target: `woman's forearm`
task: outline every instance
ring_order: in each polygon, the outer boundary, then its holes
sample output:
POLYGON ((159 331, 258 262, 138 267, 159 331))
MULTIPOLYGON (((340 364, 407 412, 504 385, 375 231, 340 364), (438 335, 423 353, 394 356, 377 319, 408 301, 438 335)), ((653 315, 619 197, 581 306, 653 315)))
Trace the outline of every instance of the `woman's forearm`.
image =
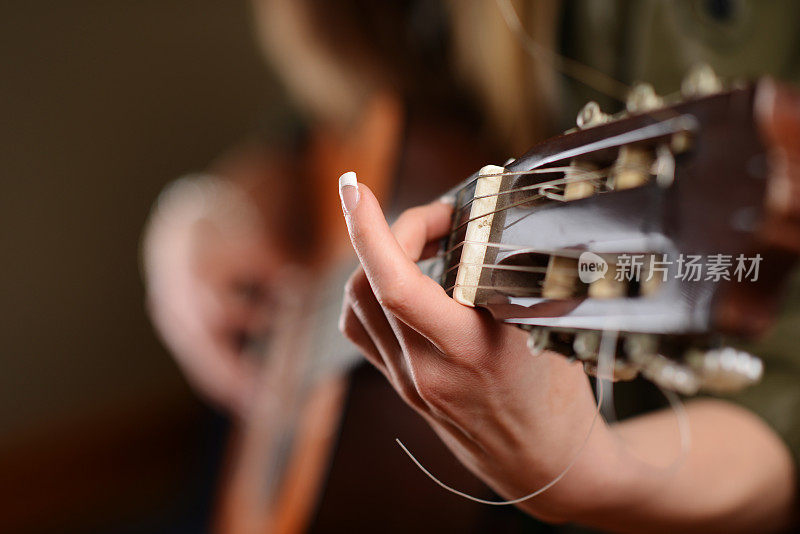
POLYGON ((798 501, 795 466, 787 447, 767 425, 752 413, 731 403, 717 400, 699 400, 688 403, 686 408, 691 430, 691 445, 684 460, 676 468, 670 465, 680 455, 679 434, 674 415, 668 411, 661 411, 629 420, 611 427, 618 435, 613 454, 602 453, 610 469, 601 472, 608 478, 608 488, 616 502, 574 518, 565 518, 592 526, 621 531, 725 531, 773 531, 787 528, 794 518, 798 501))

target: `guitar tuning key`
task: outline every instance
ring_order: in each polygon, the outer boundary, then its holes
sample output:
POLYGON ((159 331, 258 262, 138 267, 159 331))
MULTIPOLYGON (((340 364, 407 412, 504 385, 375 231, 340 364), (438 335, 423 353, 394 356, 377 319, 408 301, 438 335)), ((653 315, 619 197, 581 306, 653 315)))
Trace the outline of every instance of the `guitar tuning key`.
POLYGON ((653 354, 658 350, 658 340, 654 335, 646 334, 633 333, 628 334, 624 337, 623 346, 626 355, 629 360, 636 364, 642 364, 646 363, 648 357, 653 354))
POLYGON ((674 391, 686 395, 693 395, 697 393, 701 386, 701 381, 695 372, 687 366, 682 365, 659 354, 653 354, 642 367, 641 371, 644 376, 662 388, 674 391))
POLYGON ((684 131, 673 134, 670 140, 670 144, 669 148, 673 154, 679 154, 683 153, 687 151, 691 148, 692 141, 692 137, 689 133, 684 131))
POLYGON ((655 158, 649 150, 628 145, 620 147, 619 153, 611 172, 610 183, 610 187, 616 190, 621 190, 634 188, 646 184, 650 177, 650 172, 655 158))
POLYGON ((722 82, 712 68, 708 64, 703 63, 693 66, 682 82, 681 87, 681 93, 686 98, 698 98, 716 93, 722 91, 722 82))
POLYGON ((628 292, 628 283, 625 279, 616 279, 617 264, 609 259, 606 259, 607 267, 606 272, 599 278, 590 283, 587 291, 588 297, 596 299, 608 299, 621 298, 625 297, 628 292))
MULTIPOLYGON (((576 333, 573 342, 573 349, 578 359, 584 362, 584 371, 591 376, 598 377, 598 355, 600 346, 601 336, 600 332, 596 331, 581 331, 576 333)), ((626 381, 634 379, 638 374, 638 366, 614 356, 612 375, 610 378, 614 381, 626 381)))
MULTIPOLYGON (((543 283, 542 295, 546 298, 555 299, 565 299, 576 295, 578 291, 578 262, 577 258, 550 255, 543 283)), ((586 179, 587 173, 597 172, 597 166, 587 162, 581 162, 573 160, 564 174, 564 190, 560 200, 567 202, 593 196, 597 191, 597 185, 594 179, 586 179)))
POLYGON ((564 190, 564 197, 565 201, 575 200, 592 196, 597 193, 598 187, 597 181, 595 177, 599 167, 591 163, 573 160, 564 174, 564 179, 565 183, 564 190))
POLYGON ((542 287, 542 295, 544 298, 557 300, 570 298, 577 293, 578 283, 578 260, 575 258, 551 255, 549 259, 542 287))
POLYGON ((627 111, 631 113, 639 113, 653 110, 663 106, 663 99, 657 95, 652 85, 645 83, 637 83, 631 89, 627 97, 626 104, 627 111))
POLYGON ((527 347, 533 356, 539 356, 543 351, 547 349, 550 343, 550 332, 548 329, 539 327, 534 327, 530 329, 527 341, 527 347))
POLYGON ((659 259, 662 255, 652 254, 646 255, 642 269, 643 274, 640 279, 638 291, 640 296, 648 296, 656 294, 660 289, 665 280, 664 275, 660 270, 665 269, 659 266, 659 262, 663 262, 663 258, 659 259))
POLYGON ((576 333, 573 342, 573 349, 579 360, 586 361, 592 361, 597 359, 600 342, 600 336, 598 332, 594 331, 583 331, 576 333))
POLYGON ((687 364, 701 377, 703 389, 716 393, 727 393, 734 392, 756 383, 761 379, 763 372, 763 362, 757 357, 746 352, 728 347, 704 351, 691 351, 686 357, 687 364))
POLYGON ((585 129, 602 124, 611 120, 611 116, 601 111, 599 104, 595 101, 589 101, 580 111, 576 120, 577 127, 580 129, 585 129))
POLYGON ((644 334, 638 334, 627 337, 625 345, 625 349, 632 364, 638 368, 643 376, 660 387, 686 395, 693 395, 699 391, 701 383, 700 379, 693 370, 687 367, 651 350, 651 346, 654 350, 657 344, 655 337, 644 334))
MULTIPOLYGON (((639 372, 638 368, 628 363, 618 359, 617 358, 614 362, 611 380, 615 382, 620 381, 628 381, 633 380, 637 376, 639 372)), ((585 373, 591 376, 598 377, 598 366, 596 362, 589 362, 587 360, 584 364, 584 369, 585 373)))
MULTIPOLYGON (((675 172, 675 158, 670 147, 664 144, 658 146, 656 153, 656 158, 653 169, 656 176, 656 182, 660 187, 665 188, 669 187, 674 182, 675 172)), ((673 136, 673 141, 676 139, 673 136)))

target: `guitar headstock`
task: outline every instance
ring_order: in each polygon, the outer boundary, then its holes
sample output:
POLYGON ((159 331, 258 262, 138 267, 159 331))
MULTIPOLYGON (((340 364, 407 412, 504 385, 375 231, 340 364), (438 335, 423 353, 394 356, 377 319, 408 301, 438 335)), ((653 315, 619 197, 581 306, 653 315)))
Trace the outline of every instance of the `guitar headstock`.
POLYGON ((462 305, 486 307, 496 318, 531 330, 531 345, 537 350, 549 348, 584 361, 588 371, 595 369, 601 331, 619 331, 623 341, 617 349, 614 378, 630 378, 640 373, 663 386, 688 394, 701 390, 731 391, 760 379, 761 361, 746 353, 718 346, 721 335, 749 337, 762 333, 772 320, 782 284, 800 251, 800 147, 800 98, 789 90, 768 80, 724 91, 711 70, 699 68, 684 81, 682 102, 667 104, 646 85, 634 87, 625 113, 609 117, 591 102, 579 114, 577 128, 542 143, 506 166, 486 166, 458 188, 452 229, 445 246, 442 285, 462 305))

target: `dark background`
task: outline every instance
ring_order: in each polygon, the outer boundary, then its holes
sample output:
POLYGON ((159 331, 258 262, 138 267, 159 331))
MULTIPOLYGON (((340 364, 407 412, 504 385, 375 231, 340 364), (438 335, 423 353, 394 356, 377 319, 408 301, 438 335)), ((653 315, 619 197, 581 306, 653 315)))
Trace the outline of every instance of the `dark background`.
POLYGON ((187 528, 212 504, 202 495, 213 470, 207 435, 216 433, 213 416, 198 403, 152 330, 143 309, 143 289, 138 270, 138 240, 150 205, 164 184, 184 173, 203 169, 215 156, 261 126, 281 100, 254 43, 247 2, 223 0, 85 0, 62 2, 26 0, 5 1, 0 9, 0 221, 2 308, 0 327, 0 531, 124 531, 124 526, 148 525, 148 530, 187 528))

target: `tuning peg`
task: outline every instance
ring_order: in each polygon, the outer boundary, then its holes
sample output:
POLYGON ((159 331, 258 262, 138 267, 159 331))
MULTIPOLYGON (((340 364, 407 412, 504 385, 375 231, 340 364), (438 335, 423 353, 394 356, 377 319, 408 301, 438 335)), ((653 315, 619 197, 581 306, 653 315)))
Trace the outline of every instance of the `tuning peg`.
POLYGON ((610 116, 602 111, 598 103, 594 101, 590 101, 580 110, 576 121, 578 128, 583 129, 602 124, 610 120, 610 116))
POLYGON ((659 354, 649 354, 645 355, 641 355, 638 362, 640 366, 642 375, 660 387, 686 395, 693 395, 699 391, 701 384, 701 380, 693 370, 688 367, 659 354))
POLYGON ((698 391, 701 385, 700 379, 691 368, 674 361, 658 353, 659 347, 658 339, 654 336, 649 334, 628 334, 624 341, 624 349, 629 360, 640 369, 642 375, 660 387, 688 395, 693 395, 698 391))
POLYGON ((584 369, 585 373, 591 376, 607 379, 608 378, 615 382, 620 381, 630 381, 637 377, 639 371, 638 368, 628 363, 621 360, 615 360, 613 366, 611 377, 599 377, 598 374, 599 371, 597 362, 584 362, 584 369))
MULTIPOLYGON (((601 334, 597 331, 581 331, 576 334, 573 343, 573 348, 579 360, 583 361, 584 365, 584 371, 591 376, 598 377, 599 366, 598 355, 601 339, 601 334)), ((638 374, 638 366, 618 358, 614 355, 613 366, 611 370, 612 376, 603 378, 610 378, 614 381, 628 381, 634 379, 638 374)))
POLYGON ((645 83, 637 83, 632 87, 627 96, 626 105, 628 112, 633 113, 649 111, 663 106, 663 99, 657 95, 652 85, 645 83))
POLYGON ((637 364, 643 364, 646 357, 652 354, 658 350, 658 339, 654 336, 650 334, 630 333, 624 337, 623 347, 629 360, 637 364))
POLYGON ((600 334, 595 331, 583 331, 576 333, 573 342, 573 349, 579 359, 585 361, 589 361, 596 360, 600 343, 600 334))
POLYGON ((634 188, 643 185, 649 181, 651 169, 654 161, 653 151, 628 145, 624 145, 620 149, 618 156, 611 171, 609 181, 614 190, 621 190, 634 188))
POLYGON ((682 82, 681 89, 682 95, 686 98, 696 98, 716 93, 722 90, 722 82, 712 68, 708 64, 702 63, 696 65, 691 69, 682 82))
POLYGON ((642 370, 642 374, 661 387, 686 395, 694 395, 700 390, 701 382, 697 376, 692 370, 665 357, 659 355, 649 363, 651 364, 642 370))
POLYGON ((694 351, 687 355, 686 360, 690 367, 696 371, 702 381, 703 389, 717 393, 723 393, 737 391, 758 382, 763 374, 763 363, 759 358, 746 352, 729 347, 725 347, 704 352, 694 351))
MULTIPOLYGON (((656 149, 656 159, 654 164, 656 177, 656 182, 660 187, 665 188, 671 186, 674 181, 675 171, 675 158, 670 148, 662 144, 656 149)), ((688 143, 689 139, 682 139, 677 142, 673 136, 673 144, 682 143, 688 143)))
POLYGON ((550 333, 548 329, 539 327, 534 327, 529 331, 529 335, 527 341, 527 347, 533 356, 538 356, 549 346, 550 340, 550 333))

